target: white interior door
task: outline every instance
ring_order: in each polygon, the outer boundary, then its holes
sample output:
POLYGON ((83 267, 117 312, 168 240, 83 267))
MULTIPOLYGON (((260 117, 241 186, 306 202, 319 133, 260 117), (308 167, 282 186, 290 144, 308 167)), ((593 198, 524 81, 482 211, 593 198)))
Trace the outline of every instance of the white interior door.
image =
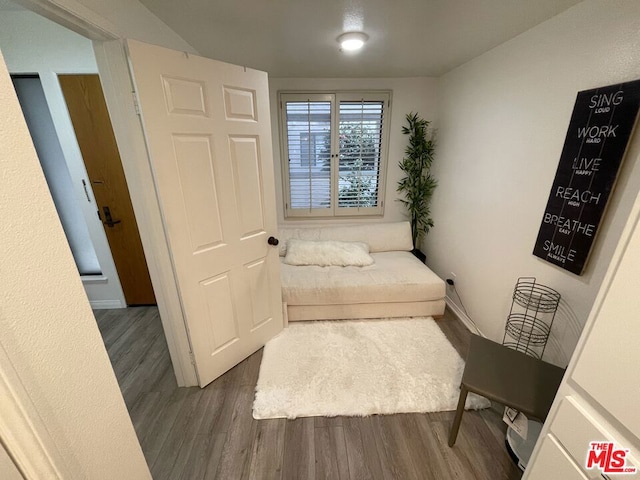
POLYGON ((267 73, 134 41, 128 41, 128 50, 157 191, 193 352, 200 385, 204 386, 257 350, 283 328, 278 249, 267 243, 269 237, 277 232, 267 73))

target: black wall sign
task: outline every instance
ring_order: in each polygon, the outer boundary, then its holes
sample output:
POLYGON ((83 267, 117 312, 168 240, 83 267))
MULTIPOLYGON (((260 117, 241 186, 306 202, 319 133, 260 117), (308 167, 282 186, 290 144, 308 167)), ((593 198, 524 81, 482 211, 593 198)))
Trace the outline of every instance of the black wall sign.
POLYGON ((575 103, 559 164, 534 248, 533 254, 578 275, 582 274, 626 149, 629 138, 634 126, 640 103, 640 80, 579 92, 575 103))

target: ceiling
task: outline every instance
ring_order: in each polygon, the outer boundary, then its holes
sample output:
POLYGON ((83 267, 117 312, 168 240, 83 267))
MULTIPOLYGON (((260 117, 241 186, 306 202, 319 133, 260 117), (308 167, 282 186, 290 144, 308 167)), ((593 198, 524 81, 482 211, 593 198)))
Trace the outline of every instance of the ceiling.
POLYGON ((180 0, 139 0, 204 56, 263 70, 276 77, 383 77, 438 76, 508 40, 576 4, 582 0, 180 0), (370 38, 364 49, 355 55, 340 52, 336 37, 344 31, 365 31, 370 38))
POLYGON ((10 0, 0 0, 0 11, 20 11, 25 10, 25 8, 19 5, 14 3, 10 0))

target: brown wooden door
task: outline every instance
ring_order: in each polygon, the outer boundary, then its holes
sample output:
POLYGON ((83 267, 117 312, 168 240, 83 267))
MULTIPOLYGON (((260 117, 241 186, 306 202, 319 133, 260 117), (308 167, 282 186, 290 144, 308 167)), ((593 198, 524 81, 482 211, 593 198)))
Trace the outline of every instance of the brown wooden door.
POLYGON ((103 223, 127 304, 132 305, 154 304, 156 303, 140 238, 120 157, 98 74, 87 75, 59 75, 59 79, 99 210, 98 214, 103 223))

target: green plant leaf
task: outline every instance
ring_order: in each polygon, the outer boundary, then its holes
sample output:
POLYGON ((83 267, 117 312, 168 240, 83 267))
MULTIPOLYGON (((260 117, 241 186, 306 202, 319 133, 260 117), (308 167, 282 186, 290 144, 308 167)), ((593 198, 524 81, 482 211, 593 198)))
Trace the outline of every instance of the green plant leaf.
POLYGON ((414 246, 418 245, 423 235, 427 233, 434 225, 430 210, 431 197, 437 185, 437 180, 431 176, 430 169, 434 158, 435 148, 434 132, 429 129, 430 122, 420 117, 418 113, 412 112, 406 115, 407 125, 402 127, 402 134, 409 135, 408 144, 405 148, 405 156, 398 164, 399 168, 407 175, 398 181, 397 192, 403 194, 404 198, 398 200, 407 208, 411 223, 414 246))

